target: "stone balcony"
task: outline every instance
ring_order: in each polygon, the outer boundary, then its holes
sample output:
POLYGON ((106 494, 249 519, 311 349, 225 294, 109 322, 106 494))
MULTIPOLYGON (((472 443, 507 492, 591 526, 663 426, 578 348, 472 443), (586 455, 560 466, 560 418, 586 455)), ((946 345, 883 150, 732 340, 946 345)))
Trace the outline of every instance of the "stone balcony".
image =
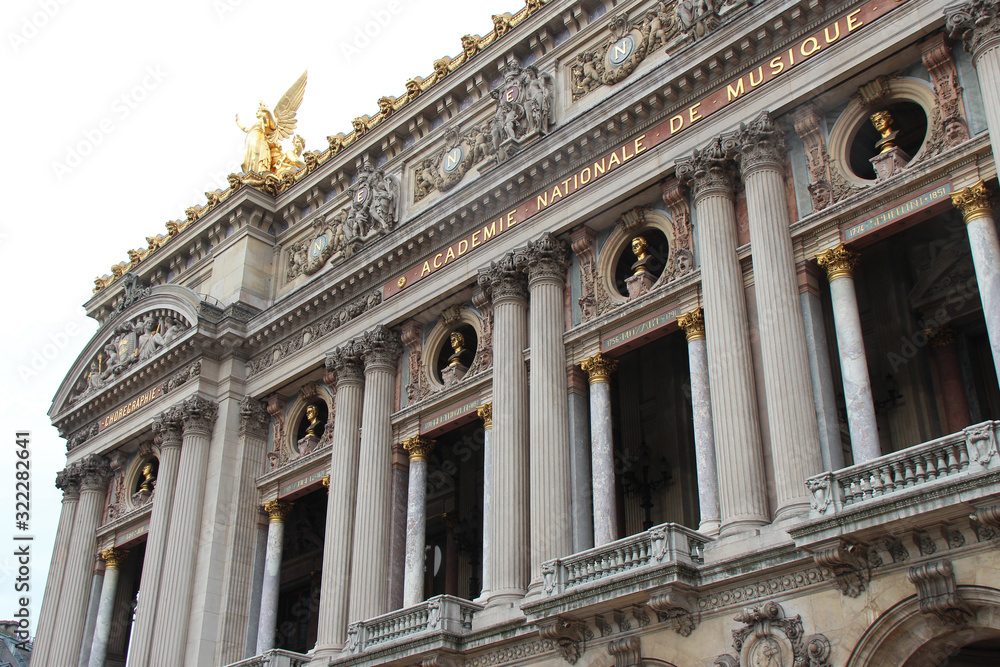
POLYGON ((273 649, 260 655, 249 658, 229 665, 226 667, 303 667, 309 663, 309 657, 304 655, 279 649, 273 649))
POLYGON ((473 615, 484 607, 476 603, 449 595, 439 595, 431 598, 417 605, 393 611, 372 619, 350 625, 348 629, 348 642, 344 652, 352 654, 364 653, 401 643, 408 643, 419 637, 437 635, 447 637, 459 637, 471 631, 473 615))

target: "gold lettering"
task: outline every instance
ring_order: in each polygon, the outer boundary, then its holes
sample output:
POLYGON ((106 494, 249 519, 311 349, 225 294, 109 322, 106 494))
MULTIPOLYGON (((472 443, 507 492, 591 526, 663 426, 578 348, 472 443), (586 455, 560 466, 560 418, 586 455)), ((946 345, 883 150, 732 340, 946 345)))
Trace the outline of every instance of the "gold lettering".
POLYGON ((471 244, 473 248, 477 247, 480 243, 478 240, 478 237, 480 232, 478 231, 473 233, 472 238, 472 244, 471 244))
POLYGON ((727 102, 737 98, 744 93, 744 85, 742 77, 738 80, 736 88, 733 88, 732 84, 727 85, 727 102))
POLYGON ((548 205, 548 192, 543 193, 537 196, 536 205, 537 209, 540 211, 548 205))
POLYGON ((683 128, 684 119, 682 115, 678 115, 670 118, 670 128, 671 134, 675 133, 683 128))
POLYGON ((613 152, 608 162, 608 167, 609 169, 616 163, 620 165, 621 163, 620 159, 618 158, 617 153, 613 152))
POLYGON ((458 247, 458 256, 463 255, 469 248, 469 241, 464 239, 459 242, 458 247))
POLYGON ((483 241, 484 243, 490 240, 494 236, 496 235, 496 222, 494 221, 491 226, 483 228, 483 234, 484 236, 483 241))
POLYGON ((449 246, 447 250, 447 253, 445 257, 444 263, 446 264, 450 261, 454 260, 456 257, 453 247, 449 246))
POLYGON ((431 271, 429 261, 425 261, 420 276, 421 278, 430 273, 431 271))
POLYGON ((624 41, 620 41, 614 45, 614 58, 623 58, 628 54, 627 45, 624 41))
POLYGON ((789 67, 794 66, 795 62, 794 61, 794 50, 789 48, 788 52, 790 60, 789 67))
POLYGON ((578 189, 579 188, 578 179, 578 174, 574 174, 573 179, 574 187, 574 191, 578 189))
POLYGON ((581 184, 585 185, 590 182, 591 178, 591 171, 590 167, 585 167, 580 173, 580 180, 581 184))
POLYGON ((847 20, 848 32, 851 32, 856 29, 864 25, 862 21, 857 20, 856 16, 861 12, 861 8, 853 12, 847 16, 847 20))
POLYGON ((644 134, 634 139, 634 151, 635 155, 639 155, 648 148, 642 145, 642 141, 646 135, 644 134))
POLYGON ((508 228, 517 224, 517 221, 513 219, 516 209, 508 212, 506 217, 507 227, 508 228))
POLYGON ((840 35, 839 25, 839 21, 834 24, 835 31, 835 35, 831 38, 829 32, 829 26, 825 28, 824 32, 825 36, 826 43, 828 44, 832 43, 838 39, 840 35))
POLYGON ((821 48, 818 41, 815 37, 810 37, 801 44, 800 49, 803 56, 807 57, 811 55, 817 51, 821 48), (807 52, 805 47, 811 42, 813 47, 807 52))
POLYGON ((452 152, 447 155, 446 168, 450 168, 454 167, 457 163, 457 155, 452 152))
POLYGON ((436 270, 442 266, 439 262, 440 258, 442 257, 443 253, 438 253, 433 259, 433 265, 436 270))
POLYGON ((562 182, 563 189, 566 194, 569 194, 569 190, 568 186, 569 182, 569 178, 568 178, 562 182))
POLYGON ((781 56, 777 56, 770 61, 770 66, 772 70, 772 75, 777 75, 781 73, 784 68, 784 64, 782 60, 781 61, 781 56))
POLYGON ((594 176, 595 178, 602 174, 606 171, 605 168, 605 162, 606 158, 602 158, 600 162, 594 162, 594 176))
POLYGON ((634 157, 634 154, 631 155, 627 154, 627 146, 622 147, 622 161, 623 163, 634 157))
POLYGON ((552 197, 552 202, 553 202, 558 198, 562 197, 562 193, 558 185, 553 188, 552 197))
POLYGON ((749 74, 750 87, 755 87, 763 82, 763 67, 759 66, 757 70, 759 77, 755 82, 753 70, 749 74))

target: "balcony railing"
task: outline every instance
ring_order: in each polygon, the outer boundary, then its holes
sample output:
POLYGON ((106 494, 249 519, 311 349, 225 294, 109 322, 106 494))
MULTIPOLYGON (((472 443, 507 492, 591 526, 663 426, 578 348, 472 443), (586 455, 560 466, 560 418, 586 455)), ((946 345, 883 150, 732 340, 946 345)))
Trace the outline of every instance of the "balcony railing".
POLYGON ((348 629, 348 641, 347 650, 352 653, 360 653, 405 638, 427 632, 443 632, 458 636, 470 630, 472 626, 473 615, 484 607, 467 600, 448 595, 442 595, 431 598, 417 605, 394 611, 372 619, 350 625, 348 629))
POLYGON ((806 485, 812 495, 812 517, 829 516, 851 510, 857 505, 909 490, 929 490, 936 486, 952 483, 962 477, 971 476, 1000 466, 1000 453, 997 449, 997 444, 1000 421, 988 421, 966 428, 962 431, 863 463, 833 472, 826 472, 806 480, 806 485))
POLYGON ((273 649, 260 655, 227 665, 227 667, 302 667, 308 664, 310 660, 308 656, 280 649, 273 649))
POLYGON ((542 566, 545 596, 560 595, 592 583, 627 573, 635 573, 671 562, 679 562, 694 566, 702 562, 705 543, 710 539, 697 532, 676 524, 669 523, 660 525, 638 534, 566 557, 545 562, 542 566))

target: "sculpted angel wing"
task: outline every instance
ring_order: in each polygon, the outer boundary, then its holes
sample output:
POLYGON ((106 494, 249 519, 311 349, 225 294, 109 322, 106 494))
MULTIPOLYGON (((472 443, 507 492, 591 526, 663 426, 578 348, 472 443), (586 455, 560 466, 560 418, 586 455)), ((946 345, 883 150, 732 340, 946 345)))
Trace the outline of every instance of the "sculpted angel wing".
POLYGON ((276 128, 268 137, 269 141, 277 142, 289 137, 292 133, 296 126, 296 112, 302 101, 306 84, 307 76, 306 70, 281 98, 274 109, 274 116, 276 128))

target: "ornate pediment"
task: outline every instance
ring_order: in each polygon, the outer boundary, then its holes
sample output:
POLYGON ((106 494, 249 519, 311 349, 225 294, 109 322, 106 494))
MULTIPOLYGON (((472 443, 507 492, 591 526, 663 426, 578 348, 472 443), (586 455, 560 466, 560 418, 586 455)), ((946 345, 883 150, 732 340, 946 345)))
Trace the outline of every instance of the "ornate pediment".
POLYGON ((130 369, 158 355, 189 329, 191 325, 184 316, 173 310, 158 309, 138 315, 111 328, 99 348, 76 383, 70 402, 94 394, 115 383, 116 379, 130 369))

